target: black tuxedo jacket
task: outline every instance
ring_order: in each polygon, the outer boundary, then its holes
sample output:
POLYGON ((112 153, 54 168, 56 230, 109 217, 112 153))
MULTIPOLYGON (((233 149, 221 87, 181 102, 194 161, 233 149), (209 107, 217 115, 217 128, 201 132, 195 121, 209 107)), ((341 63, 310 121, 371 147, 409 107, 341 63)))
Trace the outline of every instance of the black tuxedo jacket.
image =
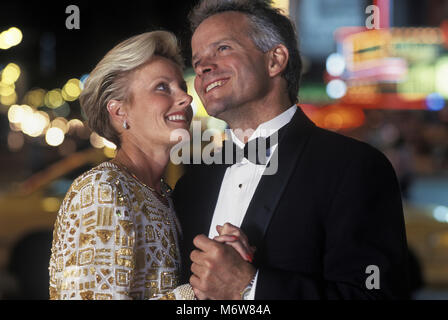
MULTIPOLYGON (((279 164, 277 174, 262 176, 245 216, 241 228, 247 235, 252 245, 257 247, 254 262, 259 271, 255 299, 347 299, 408 298, 407 283, 407 248, 400 190, 393 168, 383 154, 368 144, 316 127, 299 108, 290 123, 285 127, 277 148, 279 164), (371 264, 378 267, 379 288, 372 288, 365 283, 374 284, 370 268, 371 264)), ((183 231, 184 281, 189 281, 191 261, 189 255, 194 248, 193 239, 198 234, 208 234, 222 181, 227 165, 189 165, 186 174, 178 181, 173 194, 174 203, 183 231)))

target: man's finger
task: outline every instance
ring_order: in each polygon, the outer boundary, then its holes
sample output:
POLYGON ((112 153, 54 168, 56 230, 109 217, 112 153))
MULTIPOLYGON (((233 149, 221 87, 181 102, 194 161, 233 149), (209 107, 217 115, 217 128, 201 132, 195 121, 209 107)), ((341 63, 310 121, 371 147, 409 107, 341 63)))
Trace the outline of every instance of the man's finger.
POLYGON ((210 239, 206 236, 202 234, 200 234, 193 239, 193 244, 199 249, 205 252, 209 251, 209 250, 213 249, 216 244, 216 242, 210 239))
POLYGON ((206 295, 201 291, 200 290, 193 287, 193 290, 195 295, 198 300, 206 300, 208 299, 206 295))
POLYGON ((193 250, 190 255, 190 258, 192 262, 203 265, 204 259, 206 258, 206 254, 203 252, 199 250, 193 250))
POLYGON ((200 289, 201 287, 201 282, 199 277, 194 274, 192 275, 191 276, 189 280, 190 284, 193 288, 195 288, 200 289))
POLYGON ((190 268, 193 274, 197 276, 198 278, 202 278, 204 276, 207 269, 203 266, 196 263, 192 263, 191 268, 190 268))

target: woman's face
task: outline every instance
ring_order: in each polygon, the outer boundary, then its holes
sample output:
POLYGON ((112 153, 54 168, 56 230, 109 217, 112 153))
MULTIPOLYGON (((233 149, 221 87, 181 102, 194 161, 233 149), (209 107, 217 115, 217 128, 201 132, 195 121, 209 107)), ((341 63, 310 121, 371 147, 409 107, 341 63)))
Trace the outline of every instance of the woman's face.
POLYGON ((189 130, 192 117, 192 110, 190 105, 192 101, 192 97, 187 94, 187 87, 182 74, 180 67, 172 61, 166 58, 159 56, 155 56, 150 62, 135 71, 131 78, 129 88, 129 100, 126 110, 129 129, 124 131, 133 142, 142 145, 173 145, 178 141, 171 141, 170 137, 173 130, 180 129, 189 130))

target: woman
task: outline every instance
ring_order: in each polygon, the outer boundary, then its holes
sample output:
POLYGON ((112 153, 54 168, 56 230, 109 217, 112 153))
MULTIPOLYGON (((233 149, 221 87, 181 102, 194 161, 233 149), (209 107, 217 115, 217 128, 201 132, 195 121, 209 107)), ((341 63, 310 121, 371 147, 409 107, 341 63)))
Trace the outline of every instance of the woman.
MULTIPOLYGON (((105 162, 85 173, 75 180, 62 203, 55 225, 50 268, 50 299, 194 299, 194 292, 189 284, 179 286, 180 262, 179 241, 181 230, 173 209, 168 186, 161 179, 169 160, 170 148, 178 141, 171 141, 170 135, 173 130, 180 129, 188 130, 192 116, 190 104, 192 100, 182 76, 182 61, 175 36, 165 31, 156 31, 135 36, 117 45, 99 62, 86 81, 80 100, 81 106, 88 118, 90 128, 117 145, 116 157, 112 161, 105 162)), ((226 235, 216 239, 234 246, 244 257, 251 253, 246 240, 226 235)))

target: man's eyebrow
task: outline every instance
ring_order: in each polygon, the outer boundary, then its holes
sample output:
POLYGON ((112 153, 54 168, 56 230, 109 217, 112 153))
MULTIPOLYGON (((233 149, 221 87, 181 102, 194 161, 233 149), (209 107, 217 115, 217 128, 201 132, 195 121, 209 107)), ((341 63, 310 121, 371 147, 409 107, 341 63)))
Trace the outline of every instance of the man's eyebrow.
MULTIPOLYGON (((209 47, 214 47, 218 46, 221 42, 229 41, 234 42, 238 44, 240 43, 235 39, 233 38, 222 38, 224 39, 220 39, 210 44, 209 47)), ((198 58, 198 54, 194 54, 192 57, 192 62, 193 62, 198 58)))

